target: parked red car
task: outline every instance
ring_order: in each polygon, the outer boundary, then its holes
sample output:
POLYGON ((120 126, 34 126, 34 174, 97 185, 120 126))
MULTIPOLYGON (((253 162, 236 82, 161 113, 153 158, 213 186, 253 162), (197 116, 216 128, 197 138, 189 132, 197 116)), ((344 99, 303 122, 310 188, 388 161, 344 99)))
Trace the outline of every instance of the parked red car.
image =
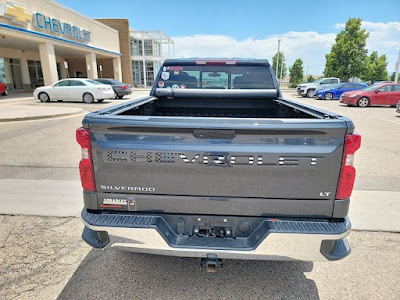
POLYGON ((8 92, 6 85, 4 83, 0 82, 0 94, 4 96, 7 96, 8 92))
POLYGON ((395 107, 400 99, 400 84, 388 83, 383 84, 370 86, 361 90, 352 91, 343 93, 340 98, 339 102, 349 105, 363 107, 371 106, 388 105, 395 107))

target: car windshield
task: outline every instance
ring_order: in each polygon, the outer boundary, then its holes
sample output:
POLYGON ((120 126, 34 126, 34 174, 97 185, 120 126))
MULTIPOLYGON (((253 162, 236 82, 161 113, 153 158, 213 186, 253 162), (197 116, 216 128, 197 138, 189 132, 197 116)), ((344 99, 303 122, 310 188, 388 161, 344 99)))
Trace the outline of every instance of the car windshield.
POLYGON ((368 91, 372 91, 376 89, 381 85, 379 84, 375 84, 373 85, 372 85, 362 89, 363 90, 368 91))
POLYGON ((103 84, 103 83, 93 80, 88 80, 90 79, 86 80, 85 81, 95 85, 103 84))
POLYGON ((337 83, 339 84, 335 84, 329 87, 329 89, 333 89, 338 88, 342 86, 342 83, 337 83))
POLYGON ((165 66, 158 75, 157 88, 190 89, 274 89, 274 84, 271 74, 266 66, 240 66, 210 65, 200 66, 194 65, 176 65, 172 66, 165 66))
POLYGON ((111 83, 115 85, 123 85, 123 83, 119 81, 115 80, 110 80, 111 83))
POLYGON ((312 83, 316 84, 320 83, 323 79, 324 78, 320 78, 316 80, 312 83))

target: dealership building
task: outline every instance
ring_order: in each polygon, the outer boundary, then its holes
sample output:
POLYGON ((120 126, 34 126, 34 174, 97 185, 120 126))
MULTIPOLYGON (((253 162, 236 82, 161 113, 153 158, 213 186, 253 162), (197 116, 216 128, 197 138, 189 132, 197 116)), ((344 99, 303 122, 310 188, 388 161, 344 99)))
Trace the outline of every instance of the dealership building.
POLYGON ((49 0, 19 0, 11 2, 0 0, 0 81, 6 83, 9 90, 23 90, 28 91, 38 86, 52 84, 60 79, 71 77, 104 78, 113 78, 140 87, 151 85, 162 61, 169 56, 174 57, 174 45, 172 40, 161 31, 136 31, 131 28, 127 19, 91 19, 53 1, 49 0))

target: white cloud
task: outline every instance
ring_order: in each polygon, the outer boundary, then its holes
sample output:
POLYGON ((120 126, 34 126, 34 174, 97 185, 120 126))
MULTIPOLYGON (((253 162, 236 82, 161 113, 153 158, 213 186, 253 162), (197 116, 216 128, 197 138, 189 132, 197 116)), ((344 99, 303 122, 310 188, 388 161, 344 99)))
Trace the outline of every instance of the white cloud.
MULTIPOLYGON (((276 53, 278 36, 270 36, 263 39, 255 39, 251 38, 239 40, 229 36, 221 35, 215 35, 198 34, 191 36, 180 36, 171 38, 175 41, 176 57, 223 57, 230 58, 234 57, 253 58, 266 58, 272 61, 272 56, 276 53)), ((344 24, 334 24, 336 32, 321 34, 314 31, 300 32, 292 31, 279 35, 282 39, 281 44, 281 50, 285 52, 286 61, 288 66, 292 65, 295 59, 301 57, 304 62, 304 68, 309 67, 309 73, 316 75, 322 74, 325 63, 325 54, 329 52, 336 36, 337 31, 344 28, 344 24)), ((368 49, 373 50, 377 50, 379 54, 386 54, 389 62, 388 68, 390 72, 394 67, 400 45, 400 22, 376 23, 364 21, 361 26, 371 32, 367 44, 368 49)))

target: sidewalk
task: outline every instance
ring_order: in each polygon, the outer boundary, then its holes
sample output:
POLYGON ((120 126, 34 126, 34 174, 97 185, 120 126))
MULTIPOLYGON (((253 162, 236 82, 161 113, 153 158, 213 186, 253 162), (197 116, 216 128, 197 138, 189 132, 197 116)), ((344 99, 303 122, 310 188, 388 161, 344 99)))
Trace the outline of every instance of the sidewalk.
POLYGON ((12 95, 8 97, 0 97, 0 122, 9 122, 18 121, 35 120, 46 119, 60 117, 82 113, 83 109, 79 108, 67 107, 54 107, 35 106, 31 105, 34 99, 30 93, 17 93, 19 94, 12 95))
POLYGON ((17 121, 34 120, 45 119, 58 117, 65 116, 82 113, 83 109, 79 108, 65 107, 47 107, 39 106, 37 107, 29 105, 24 105, 19 103, 13 104, 6 103, 8 104, 1 104, 0 115, 0 122, 8 122, 17 121))

